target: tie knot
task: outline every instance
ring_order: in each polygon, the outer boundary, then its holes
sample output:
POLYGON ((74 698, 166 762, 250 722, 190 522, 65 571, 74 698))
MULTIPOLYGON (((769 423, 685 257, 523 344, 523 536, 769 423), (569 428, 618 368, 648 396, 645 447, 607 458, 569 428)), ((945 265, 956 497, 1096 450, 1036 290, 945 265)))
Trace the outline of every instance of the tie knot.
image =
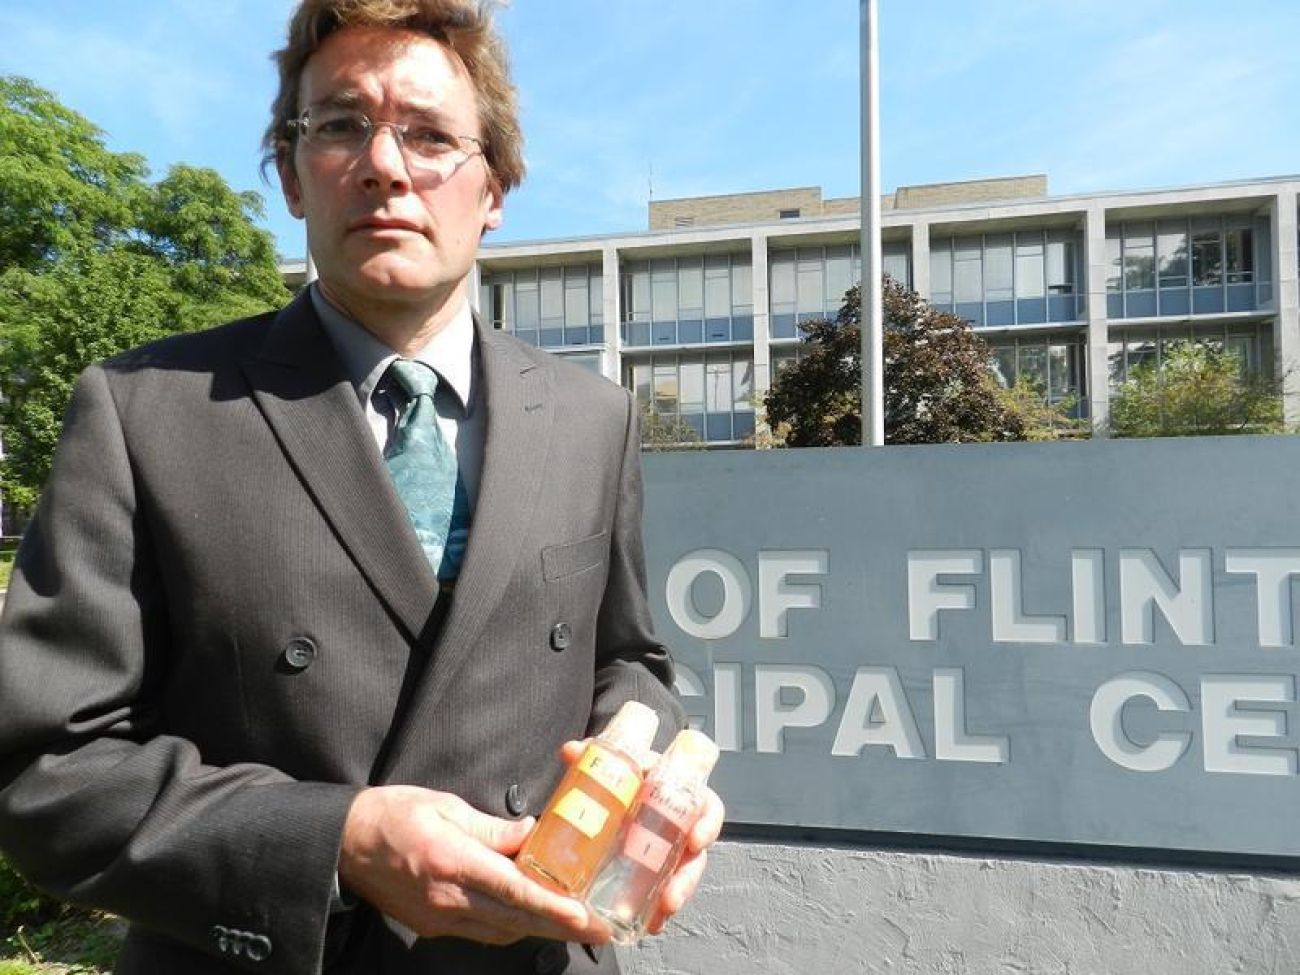
POLYGON ((438 386, 438 375, 434 370, 418 362, 399 358, 393 361, 388 370, 392 377, 412 401, 422 395, 434 396, 438 386))

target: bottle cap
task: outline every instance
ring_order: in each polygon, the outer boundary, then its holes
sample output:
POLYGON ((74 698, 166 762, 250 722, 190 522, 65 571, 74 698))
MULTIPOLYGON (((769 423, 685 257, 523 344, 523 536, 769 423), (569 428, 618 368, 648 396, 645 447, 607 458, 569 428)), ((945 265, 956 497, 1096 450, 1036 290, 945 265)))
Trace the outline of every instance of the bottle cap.
POLYGON ((692 729, 685 729, 678 733, 657 765, 656 770, 670 771, 674 775, 685 777, 702 784, 707 780, 719 756, 719 748, 707 735, 692 729))
POLYGON ((651 750, 659 722, 658 713, 638 701, 629 701, 624 703, 598 737, 610 745, 622 751, 642 764, 651 750))

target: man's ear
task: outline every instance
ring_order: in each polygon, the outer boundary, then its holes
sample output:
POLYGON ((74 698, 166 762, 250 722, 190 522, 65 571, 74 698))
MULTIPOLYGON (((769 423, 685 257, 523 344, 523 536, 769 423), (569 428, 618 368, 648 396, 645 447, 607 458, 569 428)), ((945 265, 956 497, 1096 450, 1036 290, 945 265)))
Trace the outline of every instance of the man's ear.
POLYGON ((486 189, 487 201, 487 207, 484 218, 484 233, 499 228, 503 222, 504 216, 503 205, 504 195, 494 175, 490 180, 486 189))
POLYGON ((287 208, 292 216, 299 219, 304 217, 301 195, 301 188, 293 162, 293 151, 291 146, 282 146, 277 153, 276 166, 287 208))

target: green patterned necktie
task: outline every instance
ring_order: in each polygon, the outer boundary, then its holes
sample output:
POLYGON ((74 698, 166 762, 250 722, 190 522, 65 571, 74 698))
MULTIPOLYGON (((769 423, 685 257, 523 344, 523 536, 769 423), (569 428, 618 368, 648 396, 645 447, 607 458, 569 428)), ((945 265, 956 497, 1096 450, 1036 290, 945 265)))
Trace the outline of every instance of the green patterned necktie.
POLYGON ((434 397, 440 377, 433 369, 411 360, 396 359, 389 367, 388 374, 408 395, 408 403, 397 424, 384 456, 398 493, 406 507, 417 537, 440 581, 451 581, 457 577, 467 542, 470 520, 468 498, 459 472, 456 454, 438 426, 434 397))

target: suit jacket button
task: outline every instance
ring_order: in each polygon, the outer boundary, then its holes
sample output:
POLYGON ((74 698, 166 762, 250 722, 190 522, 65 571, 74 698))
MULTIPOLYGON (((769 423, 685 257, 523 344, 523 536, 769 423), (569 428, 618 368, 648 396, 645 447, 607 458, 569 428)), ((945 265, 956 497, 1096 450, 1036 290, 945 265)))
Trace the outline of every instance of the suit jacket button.
POLYGON ((571 642, 571 630, 570 625, 566 622, 559 622, 554 625, 551 631, 550 638, 550 644, 553 650, 557 652, 561 652, 568 648, 571 642))
POLYGON ((288 641, 283 650, 282 655, 283 662, 288 670, 295 673, 305 671, 317 658, 318 650, 314 641, 306 637, 296 637, 288 641))
POLYGON ((247 956, 251 961, 258 962, 266 960, 272 952, 272 943, 268 937, 261 935, 250 935, 246 942, 245 948, 247 956))
POLYGON ((527 807, 527 797, 518 782, 510 785, 506 793, 505 802, 508 813, 512 816, 518 817, 523 815, 527 807))

